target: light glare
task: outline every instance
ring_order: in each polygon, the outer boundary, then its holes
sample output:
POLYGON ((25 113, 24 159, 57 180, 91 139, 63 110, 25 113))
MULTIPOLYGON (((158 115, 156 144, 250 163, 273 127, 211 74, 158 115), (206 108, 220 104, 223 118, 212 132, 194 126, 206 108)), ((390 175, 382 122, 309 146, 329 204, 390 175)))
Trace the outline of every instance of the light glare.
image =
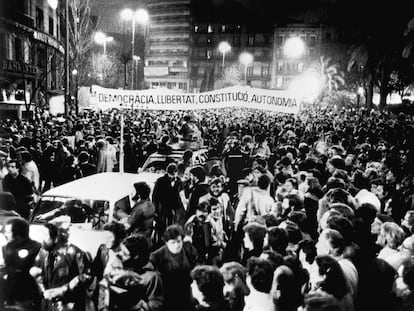
POLYGON ((287 39, 283 47, 284 53, 286 57, 293 58, 297 58, 303 55, 305 47, 304 43, 300 38, 296 37, 292 37, 288 39, 287 39))

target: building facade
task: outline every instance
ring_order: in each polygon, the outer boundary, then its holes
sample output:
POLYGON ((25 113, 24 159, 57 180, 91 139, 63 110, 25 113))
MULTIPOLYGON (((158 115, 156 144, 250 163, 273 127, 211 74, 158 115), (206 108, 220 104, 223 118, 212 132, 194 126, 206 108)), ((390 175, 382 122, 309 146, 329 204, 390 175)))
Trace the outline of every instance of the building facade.
POLYGON ((147 8, 150 16, 150 20, 146 45, 144 74, 147 87, 152 88, 166 88, 187 91, 189 90, 189 67, 191 16, 190 15, 190 0, 150 0, 147 4, 147 8))
POLYGON ((190 62, 191 66, 190 83, 190 89, 195 92, 202 91, 225 86, 230 83, 237 84, 248 84, 254 87, 265 88, 269 88, 270 84, 270 72, 272 57, 272 27, 250 25, 210 23, 193 23, 191 35, 191 51, 190 62), (253 62, 248 64, 247 68, 239 62, 239 55, 243 52, 249 52, 253 57, 253 62), (227 42, 231 48, 229 52, 223 54, 218 47, 221 42, 227 42))
MULTIPOLYGON (((30 103, 47 102, 47 97, 52 94, 58 93, 62 94, 64 48, 63 44, 64 32, 64 9, 60 5, 54 10, 50 7, 47 0, 2 0, 0 10, 0 89, 0 104, 13 104, 13 108, 20 103, 30 103)), ((4 112, 3 117, 8 113, 4 112)))
POLYGON ((303 24, 289 24, 285 26, 275 25, 273 34, 272 65, 270 88, 275 89, 288 89, 291 82, 313 64, 317 63, 322 55, 335 55, 332 52, 336 45, 337 39, 337 34, 333 28, 323 25, 318 26, 303 24), (288 39, 293 37, 300 38, 304 46, 303 52, 296 57, 292 57, 284 52, 284 46, 288 39))

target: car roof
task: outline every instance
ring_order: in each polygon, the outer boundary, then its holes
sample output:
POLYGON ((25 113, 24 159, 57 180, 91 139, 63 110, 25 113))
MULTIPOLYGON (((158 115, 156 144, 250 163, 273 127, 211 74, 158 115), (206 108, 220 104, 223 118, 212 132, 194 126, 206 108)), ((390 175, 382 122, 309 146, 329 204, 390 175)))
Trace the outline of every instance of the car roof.
POLYGON ((150 186, 152 188, 158 178, 163 175, 149 172, 143 172, 138 174, 111 172, 102 173, 96 174, 73 181, 54 188, 45 192, 42 197, 50 196, 61 197, 71 197, 80 199, 84 199, 113 201, 118 200, 134 192, 133 184, 137 182, 143 181, 147 182, 150 186))

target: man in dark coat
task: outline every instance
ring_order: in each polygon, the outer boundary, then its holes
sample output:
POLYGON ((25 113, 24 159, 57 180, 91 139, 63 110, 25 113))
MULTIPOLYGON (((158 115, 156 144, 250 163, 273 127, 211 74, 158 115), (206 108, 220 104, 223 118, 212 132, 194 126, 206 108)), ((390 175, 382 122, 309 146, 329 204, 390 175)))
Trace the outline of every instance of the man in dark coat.
POLYGON ((53 223, 48 223, 44 225, 47 229, 48 233, 43 242, 42 248, 36 260, 36 268, 31 271, 32 275, 39 277, 39 283, 42 290, 46 306, 45 310, 48 311, 59 309, 70 311, 88 311, 93 309, 93 304, 88 292, 88 288, 91 282, 91 262, 87 254, 77 247, 68 243, 69 233, 69 222, 62 219, 55 219, 53 223))
POLYGON ((40 243, 34 241, 29 238, 29 224, 24 218, 13 218, 8 221, 5 229, 6 233, 10 240, 8 244, 3 249, 5 265, 4 273, 6 277, 1 278, 2 283, 0 287, 4 289, 5 299, 8 305, 18 307, 28 311, 40 310, 41 296, 40 291, 35 279, 31 276, 29 272, 41 247, 40 243))
POLYGON ((90 163, 89 161, 90 157, 88 153, 86 151, 82 151, 79 155, 78 159, 80 164, 79 165, 80 170, 81 170, 83 178, 84 177, 89 176, 97 173, 97 170, 96 165, 90 163))
POLYGON ((152 201, 155 206, 156 216, 156 242, 159 242, 167 226, 178 222, 179 223, 183 221, 177 217, 184 208, 179 194, 183 185, 177 175, 177 167, 175 163, 170 163, 166 168, 167 173, 156 181, 152 196, 152 201))
POLYGON ((28 219, 30 215, 30 203, 32 202, 33 188, 31 183, 27 178, 20 174, 20 163, 16 160, 10 160, 7 165, 8 173, 3 180, 3 191, 10 192, 12 193, 16 201, 16 211, 24 218, 28 219))
POLYGON ((187 219, 194 215, 198 206, 200 198, 208 193, 209 193, 209 185, 205 181, 206 177, 206 173, 203 167, 199 166, 196 166, 190 169, 190 178, 193 186, 190 194, 189 199, 187 211, 187 219))

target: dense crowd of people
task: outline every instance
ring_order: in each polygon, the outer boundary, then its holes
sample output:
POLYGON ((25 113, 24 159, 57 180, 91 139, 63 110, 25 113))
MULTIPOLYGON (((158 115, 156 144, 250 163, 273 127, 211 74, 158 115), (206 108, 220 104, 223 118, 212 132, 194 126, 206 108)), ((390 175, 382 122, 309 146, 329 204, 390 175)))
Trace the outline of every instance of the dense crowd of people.
POLYGON ((407 115, 365 110, 305 110, 294 116, 249 109, 227 109, 219 110, 177 111, 125 111, 124 145, 120 146, 120 113, 116 110, 108 112, 85 112, 78 116, 53 118, 47 114, 38 114, 30 121, 0 120, 4 145, 0 148, 0 216, 15 216, 3 224, 0 290, 0 308, 12 310, 194 310, 235 311, 262 310, 266 311, 321 310, 359 311, 366 310, 414 310, 414 117, 407 115), (59 217, 45 224, 46 238, 41 244, 29 237, 29 215, 39 195, 49 189, 89 175, 119 170, 119 154, 122 147, 126 172, 135 173, 152 153, 170 154, 174 146, 185 148, 182 158, 178 163, 170 163, 153 187, 146 182, 135 183, 134 207, 123 221, 112 221, 102 228, 108 239, 93 256, 69 242, 70 227, 67 218, 59 217), (206 163, 194 165, 192 156, 200 144, 209 150, 206 163))

